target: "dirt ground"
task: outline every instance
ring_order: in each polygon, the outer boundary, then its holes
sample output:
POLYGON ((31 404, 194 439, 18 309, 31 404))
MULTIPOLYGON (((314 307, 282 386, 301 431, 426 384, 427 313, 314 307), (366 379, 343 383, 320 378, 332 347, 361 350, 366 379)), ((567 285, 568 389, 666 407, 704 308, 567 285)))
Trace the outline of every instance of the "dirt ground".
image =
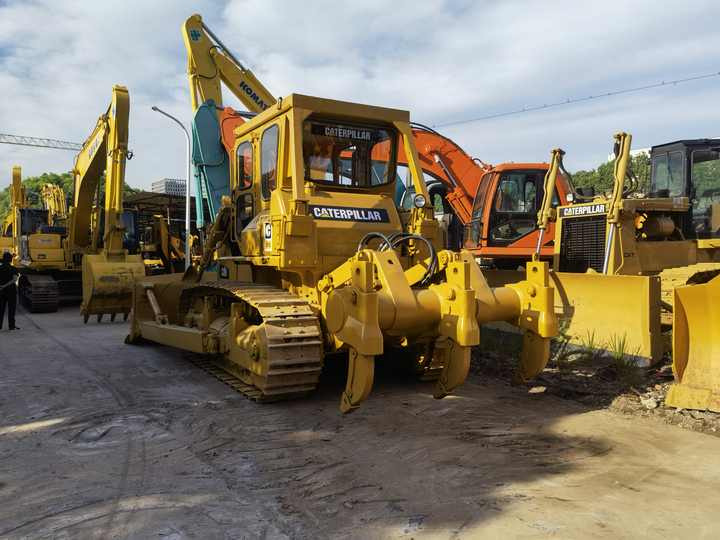
POLYGON ((361 409, 346 417, 337 410, 343 379, 342 368, 327 369, 317 393, 304 401, 256 405, 200 370, 178 351, 152 346, 133 347, 122 344, 127 327, 123 322, 83 325, 75 307, 56 314, 18 316, 19 332, 0 331, 0 538, 156 538, 160 539, 319 538, 716 538, 720 533, 717 494, 720 483, 720 438, 646 418, 620 413, 603 403, 557 395, 551 373, 541 390, 512 386, 480 369, 456 395, 441 401, 431 399, 432 384, 407 381, 382 369, 373 392, 361 409))

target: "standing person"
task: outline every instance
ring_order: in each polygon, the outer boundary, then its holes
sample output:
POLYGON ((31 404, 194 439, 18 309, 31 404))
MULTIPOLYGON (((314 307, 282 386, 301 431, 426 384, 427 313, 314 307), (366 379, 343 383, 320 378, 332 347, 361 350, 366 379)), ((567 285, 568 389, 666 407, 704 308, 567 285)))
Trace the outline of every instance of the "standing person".
POLYGON ((15 277, 19 275, 18 270, 12 264, 12 254, 6 251, 2 257, 2 261, 0 264, 0 329, 2 326, 6 305, 8 310, 8 324, 9 330, 15 330, 19 329, 15 324, 15 314, 17 298, 17 290, 15 277))

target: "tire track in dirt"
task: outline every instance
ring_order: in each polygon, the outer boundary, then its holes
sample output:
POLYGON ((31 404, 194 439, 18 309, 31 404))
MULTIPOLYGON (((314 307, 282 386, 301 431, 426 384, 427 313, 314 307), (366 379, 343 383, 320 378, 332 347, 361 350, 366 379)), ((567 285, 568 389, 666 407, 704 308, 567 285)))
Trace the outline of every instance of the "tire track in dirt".
MULTIPOLYGON (((114 401, 118 412, 122 412, 132 407, 136 403, 130 393, 114 384, 87 361, 76 351, 59 338, 49 329, 42 327, 31 314, 23 310, 21 313, 30 324, 66 353, 68 359, 83 368, 86 372, 90 373, 100 386, 108 392, 114 401)), ((131 431, 125 430, 126 435, 124 455, 115 495, 113 507, 109 514, 103 537, 109 537, 118 532, 113 530, 116 518, 123 498, 127 495, 129 487, 129 473, 135 457, 134 452, 134 440, 135 434, 131 431)), ((145 479, 146 464, 145 445, 143 440, 142 445, 143 450, 140 454, 140 476, 133 482, 138 485, 137 492, 141 492, 145 479)), ((125 520, 126 525, 132 518, 132 508, 125 520)), ((126 527, 122 527, 120 532, 124 531, 126 527)))

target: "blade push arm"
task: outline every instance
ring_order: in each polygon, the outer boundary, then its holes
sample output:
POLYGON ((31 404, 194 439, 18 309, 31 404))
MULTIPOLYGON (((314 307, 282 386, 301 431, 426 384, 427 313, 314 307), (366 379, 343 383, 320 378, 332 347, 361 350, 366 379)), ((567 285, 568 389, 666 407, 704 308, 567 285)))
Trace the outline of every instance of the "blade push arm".
POLYGON ((562 167, 562 159, 565 153, 562 149, 552 149, 550 166, 547 171, 544 178, 544 187, 542 204, 538 213, 538 219, 537 224, 540 231, 533 260, 539 260, 540 251, 543 243, 544 234, 549 222, 555 219, 555 211, 552 206, 552 202, 555 191, 558 172, 562 167))
POLYGON ((603 273, 607 275, 611 254, 611 248, 620 219, 621 204, 625 186, 625 179, 627 175, 630 161, 630 153, 632 137, 629 133, 621 132, 614 135, 615 142, 614 147, 615 158, 614 169, 614 178, 613 191, 607 209, 607 221, 609 225, 608 235, 607 233, 603 265, 603 273))

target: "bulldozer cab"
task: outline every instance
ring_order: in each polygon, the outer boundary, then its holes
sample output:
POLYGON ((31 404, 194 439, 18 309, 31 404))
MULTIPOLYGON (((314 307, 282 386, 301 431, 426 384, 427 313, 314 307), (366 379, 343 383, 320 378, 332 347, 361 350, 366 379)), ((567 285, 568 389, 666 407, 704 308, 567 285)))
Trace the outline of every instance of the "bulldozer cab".
POLYGON ((691 239, 720 238, 720 141, 711 139, 697 139, 695 140, 683 140, 652 147, 651 152, 651 172, 650 197, 673 198, 684 197, 689 200, 690 206, 682 221, 681 229, 685 237, 691 239))
MULTIPOLYGON (((362 238, 369 233, 391 234, 402 232, 403 226, 394 199, 397 179, 397 152, 400 144, 413 146, 409 138, 408 112, 298 95, 291 95, 275 106, 236 128, 232 177, 235 221, 234 234, 238 253, 247 257, 261 257, 260 264, 278 264, 282 269, 309 267, 319 274, 329 271, 355 253, 362 238)), ((432 235, 432 209, 428 203, 428 194, 415 159, 415 171, 412 175, 414 190, 423 197, 414 197, 425 220, 425 226, 432 235)))

